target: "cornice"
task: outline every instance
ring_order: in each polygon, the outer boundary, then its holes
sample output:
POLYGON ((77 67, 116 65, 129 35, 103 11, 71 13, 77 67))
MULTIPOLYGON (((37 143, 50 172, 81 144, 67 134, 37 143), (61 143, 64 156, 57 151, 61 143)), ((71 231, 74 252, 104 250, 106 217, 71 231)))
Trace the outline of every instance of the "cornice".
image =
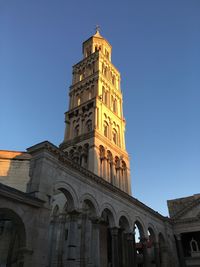
POLYGON ((89 139, 93 137, 94 137, 94 130, 89 133, 87 133, 81 134, 81 135, 69 140, 70 141, 65 141, 59 145, 59 147, 62 151, 63 150, 71 146, 73 146, 81 142, 89 139))
POLYGON ((15 201, 20 202, 24 204, 30 205, 39 208, 37 207, 42 207, 44 203, 45 202, 41 200, 34 197, 27 193, 25 193, 23 192, 8 186, 1 183, 0 184, 0 196, 3 197, 11 199, 15 201))
POLYGON ((177 225, 178 223, 180 225, 181 224, 196 223, 196 222, 200 223, 200 218, 198 217, 192 217, 190 218, 176 219, 171 219, 172 223, 177 225))
POLYGON ((84 79, 73 84, 69 87, 70 90, 69 95, 74 89, 74 91, 82 89, 85 89, 85 87, 96 81, 98 81, 99 73, 99 71, 97 71, 92 74, 84 78, 84 79))
POLYGON ((99 51, 97 51, 93 53, 92 54, 85 58, 84 58, 80 61, 71 67, 73 68, 73 69, 79 66, 77 65, 81 65, 80 66, 85 64, 86 63, 90 61, 95 60, 99 58, 99 51))
POLYGON ((144 210, 148 212, 152 215, 158 218, 163 221, 168 222, 172 221, 167 217, 163 216, 135 198, 129 195, 123 191, 106 181, 102 178, 98 176, 69 159, 63 151, 62 151, 57 147, 51 143, 47 141, 34 145, 26 150, 33 156, 36 154, 43 152, 47 152, 54 156, 58 161, 60 163, 67 167, 77 171, 87 179, 89 179, 98 184, 99 184, 104 187, 108 190, 123 198, 129 202, 131 204, 133 204, 144 210))
POLYGON ((79 111, 87 111, 95 106, 95 97, 85 102, 80 105, 68 110, 69 111, 65 112, 65 115, 69 116, 73 114, 78 113, 77 116, 79 113, 79 111))

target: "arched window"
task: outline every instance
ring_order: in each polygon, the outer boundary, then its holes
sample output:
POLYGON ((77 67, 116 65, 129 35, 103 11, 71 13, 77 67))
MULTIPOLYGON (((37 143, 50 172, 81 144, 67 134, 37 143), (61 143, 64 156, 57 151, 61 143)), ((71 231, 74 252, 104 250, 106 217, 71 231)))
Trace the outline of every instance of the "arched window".
POLYGON ((86 132, 88 132, 92 131, 92 121, 90 120, 89 119, 86 123, 86 132))
POLYGON ((74 137, 77 137, 79 134, 79 125, 77 125, 74 129, 74 137))
POLYGON ((104 136, 107 137, 108 137, 109 133, 108 135, 109 128, 108 124, 105 120, 104 123, 104 136))
POLYGON ((106 158, 105 157, 105 149, 101 144, 99 147, 99 151, 100 159, 106 158))
POLYGON ((105 89, 103 85, 102 90, 102 95, 104 104, 106 104, 107 106, 108 102, 108 93, 105 89))
POLYGON ((113 101, 113 112, 117 113, 117 100, 116 97, 113 101))
POLYGON ((104 73, 104 63, 102 63, 102 73, 104 73))
POLYGON ((199 252, 199 249, 197 241, 193 238, 192 239, 190 242, 191 253, 192 252, 199 252))
POLYGON ((77 101, 77 105, 80 106, 81 102, 81 98, 82 97, 78 96, 77 101))
POLYGON ((116 129, 113 129, 112 135, 113 141, 116 145, 118 142, 117 133, 116 129))
POLYGON ((107 67, 104 67, 104 75, 107 76, 107 67))
POLYGON ((112 84, 115 85, 115 76, 113 74, 112 79, 112 84))
POLYGON ((105 48, 105 55, 108 60, 109 58, 109 53, 105 48))
POLYGON ((88 93, 88 99, 89 101, 92 97, 92 92, 90 90, 88 93))

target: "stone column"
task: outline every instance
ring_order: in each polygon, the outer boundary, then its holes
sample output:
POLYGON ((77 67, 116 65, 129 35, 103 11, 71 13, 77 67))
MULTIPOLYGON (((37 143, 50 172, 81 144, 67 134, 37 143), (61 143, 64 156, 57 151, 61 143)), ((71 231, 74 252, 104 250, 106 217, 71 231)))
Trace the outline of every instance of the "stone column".
POLYGON ((92 228, 91 243, 91 252, 92 266, 99 267, 100 267, 100 238, 99 234, 100 220, 97 218, 92 218, 91 220, 92 224, 92 228))
POLYGON ((119 264, 119 258, 118 243, 118 229, 117 227, 113 227, 114 228, 111 228, 112 244, 112 266, 115 267, 120 267, 119 264))
POLYGON ((74 210, 68 213, 69 228, 68 237, 67 253, 66 266, 72 267, 76 266, 76 260, 78 256, 77 253, 77 233, 78 231, 77 222, 79 214, 80 213, 75 210, 74 210))
POLYGON ((58 232, 56 246, 56 252, 55 259, 53 261, 53 266, 58 267, 62 267, 63 261, 63 249, 64 233, 66 218, 66 213, 65 215, 64 213, 59 215, 58 224, 58 232))
POLYGON ((134 256, 134 262, 133 266, 136 267, 137 267, 137 253, 136 248, 135 235, 135 229, 134 227, 133 238, 133 242, 134 256))
POLYGON ((186 267, 186 263, 185 262, 183 249, 182 245, 181 234, 176 234, 177 246, 179 257, 180 266, 182 267, 186 267))
POLYGON ((144 238, 140 238, 142 239, 140 240, 142 244, 143 256, 143 263, 144 267, 148 267, 149 265, 149 260, 147 250, 147 238, 143 237, 144 238))
POLYGON ((156 267, 161 267, 160 262, 159 247, 159 243, 158 242, 154 242, 153 244, 154 248, 155 260, 156 267))
POLYGON ((127 256, 128 254, 127 265, 129 267, 133 267, 134 265, 134 238, 133 233, 128 233, 126 234, 127 246, 127 256))
POLYGON ((49 266, 53 266, 53 261, 55 257, 56 246, 57 232, 58 216, 52 216, 50 223, 49 236, 49 241, 48 239, 49 245, 49 252, 48 254, 49 266))

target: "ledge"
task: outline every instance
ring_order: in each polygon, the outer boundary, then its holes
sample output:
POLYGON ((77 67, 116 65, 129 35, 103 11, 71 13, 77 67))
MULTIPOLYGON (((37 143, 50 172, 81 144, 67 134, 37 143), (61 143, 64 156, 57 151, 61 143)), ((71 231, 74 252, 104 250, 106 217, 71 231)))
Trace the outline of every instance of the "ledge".
POLYGON ((25 204, 33 206, 39 208, 37 207, 42 207, 45 202, 41 200, 34 197, 27 193, 25 193, 21 191, 8 186, 1 183, 0 184, 0 197, 3 197, 11 199, 15 201, 24 203, 25 204))

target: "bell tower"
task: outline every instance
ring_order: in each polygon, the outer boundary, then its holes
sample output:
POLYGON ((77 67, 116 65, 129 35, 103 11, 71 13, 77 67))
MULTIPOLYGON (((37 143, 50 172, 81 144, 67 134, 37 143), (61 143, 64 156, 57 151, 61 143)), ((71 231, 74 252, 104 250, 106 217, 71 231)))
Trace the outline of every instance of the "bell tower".
POLYGON ((122 94, 120 86, 120 74, 111 61, 112 48, 108 41, 100 35, 97 27, 96 33, 83 43, 82 49, 83 55, 83 59, 73 66, 72 80, 72 84, 69 89, 69 109, 65 114, 66 129, 63 143, 59 147, 73 160, 110 183, 131 195, 130 178, 130 172, 129 157, 125 147, 125 120, 123 116, 123 103, 122 94))

